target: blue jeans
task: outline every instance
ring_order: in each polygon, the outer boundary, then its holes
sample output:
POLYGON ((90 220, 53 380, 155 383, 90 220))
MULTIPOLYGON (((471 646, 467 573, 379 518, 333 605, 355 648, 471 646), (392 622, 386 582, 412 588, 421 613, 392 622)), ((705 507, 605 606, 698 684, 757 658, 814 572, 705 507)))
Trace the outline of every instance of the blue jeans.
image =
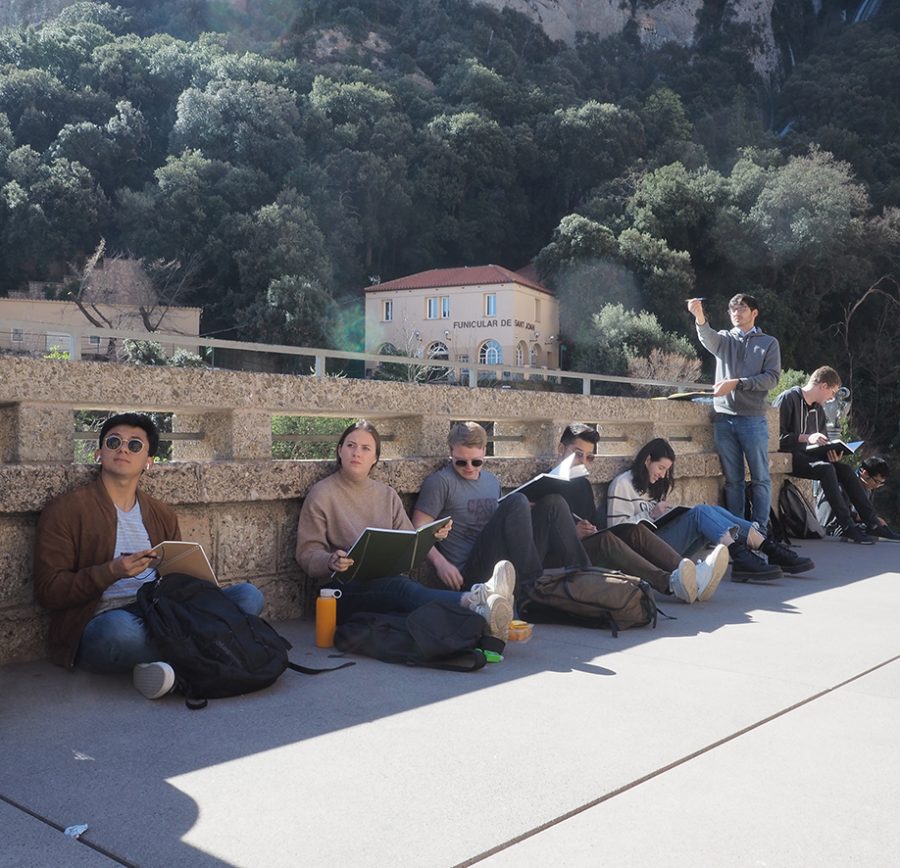
POLYGON ((698 548, 708 543, 717 544, 725 532, 731 532, 734 537, 746 540, 748 531, 753 527, 752 523, 719 506, 702 504, 690 508, 688 512, 667 524, 657 532, 657 536, 663 540, 683 556, 688 556, 698 548))
POLYGON ((745 458, 750 474, 752 519, 764 529, 768 524, 771 502, 771 487, 768 457, 768 424, 765 416, 735 416, 717 413, 714 424, 714 439, 725 477, 725 500, 728 511, 739 517, 745 516, 745 479, 744 464, 745 458))
POLYGON ((427 587, 405 576, 390 576, 338 585, 342 593, 337 602, 337 623, 342 624, 354 614, 358 612, 372 612, 383 613, 392 612, 409 613, 431 601, 441 601, 461 605, 462 592, 427 587))
MULTIPOLYGON (((160 656, 147 632, 143 621, 131 605, 106 611, 93 617, 86 625, 81 638, 75 662, 76 666, 92 672, 106 674, 128 672, 137 664, 158 661, 160 656)), ((222 589, 225 594, 243 610, 249 614, 257 615, 262 611, 264 599, 260 590, 250 583, 240 583, 222 589)))

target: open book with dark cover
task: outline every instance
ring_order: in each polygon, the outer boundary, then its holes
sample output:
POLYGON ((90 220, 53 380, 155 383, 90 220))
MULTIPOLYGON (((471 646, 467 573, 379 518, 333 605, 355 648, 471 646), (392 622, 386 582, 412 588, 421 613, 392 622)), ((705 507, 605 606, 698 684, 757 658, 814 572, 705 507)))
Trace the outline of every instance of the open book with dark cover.
POLYGON ((819 445, 807 445, 803 453, 808 458, 813 461, 826 460, 828 451, 838 451, 842 457, 846 455, 855 453, 859 447, 863 445, 864 441, 855 441, 847 443, 842 440, 838 439, 819 445))
MULTIPOLYGON (((691 508, 684 506, 674 506, 657 519, 652 519, 646 516, 640 518, 635 523, 644 525, 655 532, 665 526, 678 517, 685 514, 691 508)), ((597 534, 593 534, 585 539, 590 539, 590 538, 606 532, 617 525, 598 530, 597 534)), ((574 516, 577 522, 580 517, 574 516)))
POLYGON ((575 454, 569 456, 558 465, 546 473, 542 473, 500 498, 501 502, 506 498, 515 493, 523 493, 532 503, 549 494, 564 494, 570 480, 589 475, 589 470, 582 464, 574 465, 575 454))
POLYGON ((211 582, 218 585, 217 579, 203 548, 199 543, 186 541, 163 541, 150 550, 160 559, 154 566, 160 577, 173 573, 181 573, 211 582))
POLYGON ((674 506, 657 518, 653 519, 646 517, 640 520, 653 528, 658 530, 664 527, 677 518, 685 514, 689 511, 690 507, 684 506, 674 506))
POLYGON ((374 578, 406 574, 421 565, 435 542, 435 532, 451 521, 450 516, 437 519, 415 530, 375 528, 365 528, 348 552, 348 557, 354 561, 353 566, 341 573, 334 573, 332 577, 341 582, 370 580, 374 578))

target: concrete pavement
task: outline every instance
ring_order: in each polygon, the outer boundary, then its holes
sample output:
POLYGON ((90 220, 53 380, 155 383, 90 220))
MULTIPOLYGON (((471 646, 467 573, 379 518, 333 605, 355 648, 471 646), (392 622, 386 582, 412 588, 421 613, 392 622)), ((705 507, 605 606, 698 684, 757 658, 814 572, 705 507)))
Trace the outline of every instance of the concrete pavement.
MULTIPOLYGON (((470 675, 393 666, 362 658, 349 669, 313 677, 288 672, 271 689, 190 712, 176 696, 149 703, 131 688, 129 679, 70 674, 43 662, 0 667, 0 866, 266 866, 599 866, 900 866, 900 629, 900 545, 883 541, 869 548, 827 540, 802 543, 800 550, 817 561, 814 571, 763 585, 724 583, 712 601, 699 605, 662 604, 676 619, 620 634, 563 626, 538 625, 529 644, 508 646, 505 662, 470 675), (81 822, 89 826, 79 842, 60 831, 81 822)), ((312 647, 312 624, 289 621, 278 626, 294 643, 297 663, 327 663, 327 654, 312 647)))

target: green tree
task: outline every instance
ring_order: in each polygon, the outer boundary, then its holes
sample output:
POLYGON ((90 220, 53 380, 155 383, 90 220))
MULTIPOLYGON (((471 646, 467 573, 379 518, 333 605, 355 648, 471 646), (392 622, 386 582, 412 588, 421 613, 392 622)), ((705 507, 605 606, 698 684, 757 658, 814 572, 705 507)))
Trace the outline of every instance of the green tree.
POLYGON ((247 300, 270 291, 271 282, 287 275, 303 277, 315 285, 326 286, 330 284, 331 268, 325 249, 324 239, 304 199, 292 191, 286 191, 272 204, 263 206, 250 215, 244 215, 236 219, 234 230, 234 259, 240 276, 241 292, 247 300))
POLYGON ((60 158, 45 164, 32 148, 26 145, 13 151, 6 160, 10 180, 0 191, 7 212, 3 243, 8 259, 8 267, 21 269, 22 274, 43 274, 51 264, 63 262, 95 244, 98 226, 106 211, 108 204, 104 193, 96 184, 87 169, 79 163, 60 158))
POLYGON ((726 195, 726 186, 722 176, 708 168, 690 172, 679 161, 659 168, 641 177, 627 207, 627 213, 634 229, 665 241, 669 247, 678 250, 687 250, 702 253, 707 236, 726 195))
POLYGON ((570 212, 590 189, 621 172, 629 165, 644 154, 646 146, 643 125, 635 113, 617 105, 590 100, 580 105, 558 110, 539 127, 544 150, 557 155, 555 170, 558 174, 563 208, 570 212))
POLYGON ((328 292, 308 279, 292 275, 270 281, 264 300, 256 299, 241 315, 245 317, 258 340, 298 346, 325 347, 333 344, 337 309, 335 301, 328 292))
MULTIPOLYGON (((653 314, 643 311, 637 313, 627 310, 620 304, 606 304, 585 324, 573 352, 574 369, 587 370, 602 374, 627 376, 630 367, 636 359, 649 359, 654 350, 677 355, 686 359, 696 359, 696 352, 692 345, 683 335, 666 332, 653 314)), ((624 390, 608 385, 596 388, 606 392, 620 392, 624 390)))
POLYGON ((176 153, 186 149, 200 150, 207 158, 258 168, 274 179, 280 179, 303 157, 304 149, 301 133, 301 117, 296 95, 288 89, 264 82, 216 80, 209 83, 205 89, 187 88, 178 99, 176 120, 172 132, 170 147, 176 153))
POLYGON ((695 277, 689 251, 672 249, 664 240, 634 229, 625 229, 618 238, 621 259, 636 276, 647 305, 659 318, 666 328, 675 329, 683 328, 684 299, 692 297, 695 284, 695 277))

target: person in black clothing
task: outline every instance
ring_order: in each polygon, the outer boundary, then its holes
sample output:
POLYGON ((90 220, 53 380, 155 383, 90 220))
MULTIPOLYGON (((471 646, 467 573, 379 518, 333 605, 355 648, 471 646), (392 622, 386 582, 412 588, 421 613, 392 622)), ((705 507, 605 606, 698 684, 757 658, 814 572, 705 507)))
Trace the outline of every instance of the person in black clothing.
POLYGON ((881 524, 864 487, 851 466, 842 462, 840 451, 828 450, 826 460, 815 460, 805 454, 807 447, 827 444, 829 439, 826 429, 826 417, 823 404, 833 399, 841 385, 840 376, 834 368, 823 365, 812 373, 803 387, 796 386, 781 393, 772 404, 780 410, 780 451, 793 453, 792 475, 818 481, 840 527, 842 540, 859 544, 872 544, 876 540, 869 532, 862 530, 852 518, 851 507, 855 508, 866 528, 872 532, 881 524))
MULTIPOLYGON (((890 472, 890 465, 881 457, 873 456, 863 460, 856 472, 857 477, 865 490, 867 497, 874 507, 874 493, 885 484, 890 472)), ((840 535, 842 529, 821 485, 817 485, 816 498, 816 506, 817 518, 830 535, 840 535)), ((869 533, 878 537, 900 542, 900 535, 890 527, 883 517, 878 516, 878 525, 867 530, 869 533)), ((850 515, 856 522, 860 517, 854 512, 850 515)))

